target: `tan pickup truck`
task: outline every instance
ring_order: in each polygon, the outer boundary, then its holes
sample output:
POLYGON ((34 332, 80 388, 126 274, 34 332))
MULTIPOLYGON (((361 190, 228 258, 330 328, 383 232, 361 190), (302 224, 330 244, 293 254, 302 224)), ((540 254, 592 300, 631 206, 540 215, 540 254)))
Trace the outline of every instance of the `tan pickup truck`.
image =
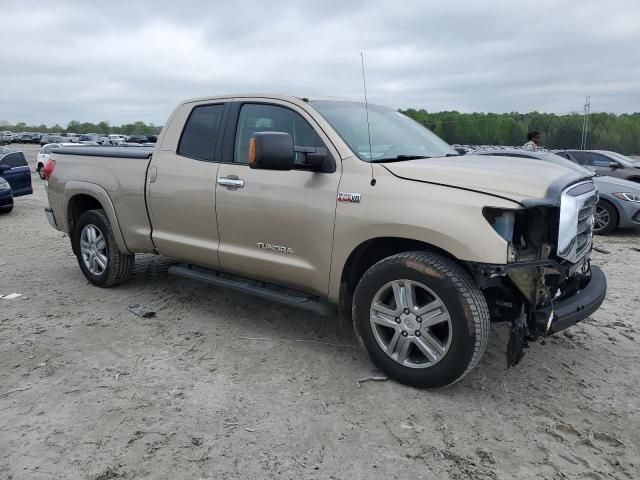
POLYGON ((393 109, 351 101, 266 95, 235 95, 191 99, 180 104, 168 119, 154 150, 139 147, 78 147, 55 150, 45 170, 49 177, 47 217, 52 226, 68 234, 83 275, 97 286, 110 287, 128 280, 136 253, 153 252, 176 260, 170 272, 317 311, 338 311, 351 317, 358 337, 377 367, 399 382, 422 387, 442 387, 458 381, 476 365, 487 346, 491 321, 509 322, 511 332, 507 348, 507 366, 518 363, 530 341, 557 332, 587 317, 599 307, 606 294, 606 280, 601 270, 590 263, 594 206, 599 195, 590 177, 559 165, 520 158, 460 155, 431 132, 393 109))

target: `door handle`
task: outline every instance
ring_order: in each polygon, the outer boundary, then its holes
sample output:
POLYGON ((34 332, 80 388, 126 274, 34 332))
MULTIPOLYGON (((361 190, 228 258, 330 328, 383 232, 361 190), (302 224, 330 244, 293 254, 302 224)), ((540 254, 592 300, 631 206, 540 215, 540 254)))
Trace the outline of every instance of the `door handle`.
POLYGON ((236 178, 226 177, 222 177, 217 179, 217 184, 223 186, 231 188, 243 188, 245 184, 244 180, 236 178))

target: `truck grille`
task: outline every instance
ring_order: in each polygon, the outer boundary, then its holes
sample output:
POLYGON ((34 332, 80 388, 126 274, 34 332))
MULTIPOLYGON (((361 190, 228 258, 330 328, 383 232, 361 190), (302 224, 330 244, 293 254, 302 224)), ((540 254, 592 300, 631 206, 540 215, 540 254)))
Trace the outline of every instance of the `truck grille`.
POLYGON ((558 240, 558 256, 562 257, 571 262, 576 262, 589 252, 592 246, 593 226, 593 214, 595 205, 598 201, 598 192, 593 182, 587 181, 568 188, 562 193, 560 211, 560 222, 558 240))

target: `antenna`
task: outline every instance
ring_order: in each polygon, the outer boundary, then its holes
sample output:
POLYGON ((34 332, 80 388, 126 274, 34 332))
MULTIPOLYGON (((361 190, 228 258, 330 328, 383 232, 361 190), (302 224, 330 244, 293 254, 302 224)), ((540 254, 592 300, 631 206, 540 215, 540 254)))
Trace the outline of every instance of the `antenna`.
POLYGON ((366 86, 365 65, 363 52, 359 52, 361 53, 361 58, 362 74, 364 95, 367 126, 368 135, 369 153, 370 154, 369 161, 371 168, 371 175, 372 179, 371 181, 371 185, 374 186, 376 182, 373 173, 372 154, 371 135, 369 117, 368 108, 367 91, 366 86))

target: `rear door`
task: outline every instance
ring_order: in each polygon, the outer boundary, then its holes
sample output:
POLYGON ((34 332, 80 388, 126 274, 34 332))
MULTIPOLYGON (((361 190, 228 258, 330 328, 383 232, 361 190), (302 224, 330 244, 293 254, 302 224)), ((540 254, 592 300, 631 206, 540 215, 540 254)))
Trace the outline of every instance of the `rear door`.
POLYGON ((152 223, 152 239, 160 254, 178 260, 206 267, 215 268, 219 266, 218 255, 219 240, 217 227, 215 189, 220 154, 218 146, 228 104, 221 102, 195 102, 184 104, 171 120, 171 124, 161 146, 153 155, 147 176, 147 201, 152 223), (185 126, 173 128, 173 125, 185 126))
MULTIPOLYGON (((222 268, 233 273, 322 295, 327 293, 332 250, 336 204, 341 168, 336 150, 311 117, 296 105, 278 100, 247 99, 232 105, 225 134, 223 159, 218 172, 216 203, 220 241, 219 255, 222 268), (315 172, 304 170, 279 171, 251 169, 248 164, 249 142, 252 134, 258 131, 278 131, 290 133, 297 147, 326 147, 330 157, 325 171, 315 172)), ((301 156, 295 162, 304 163, 301 156)))
POLYGON ((13 152, 5 155, 0 159, 0 175, 8 181, 12 189, 14 197, 33 194, 31 178, 31 173, 26 160, 22 152, 13 152))

